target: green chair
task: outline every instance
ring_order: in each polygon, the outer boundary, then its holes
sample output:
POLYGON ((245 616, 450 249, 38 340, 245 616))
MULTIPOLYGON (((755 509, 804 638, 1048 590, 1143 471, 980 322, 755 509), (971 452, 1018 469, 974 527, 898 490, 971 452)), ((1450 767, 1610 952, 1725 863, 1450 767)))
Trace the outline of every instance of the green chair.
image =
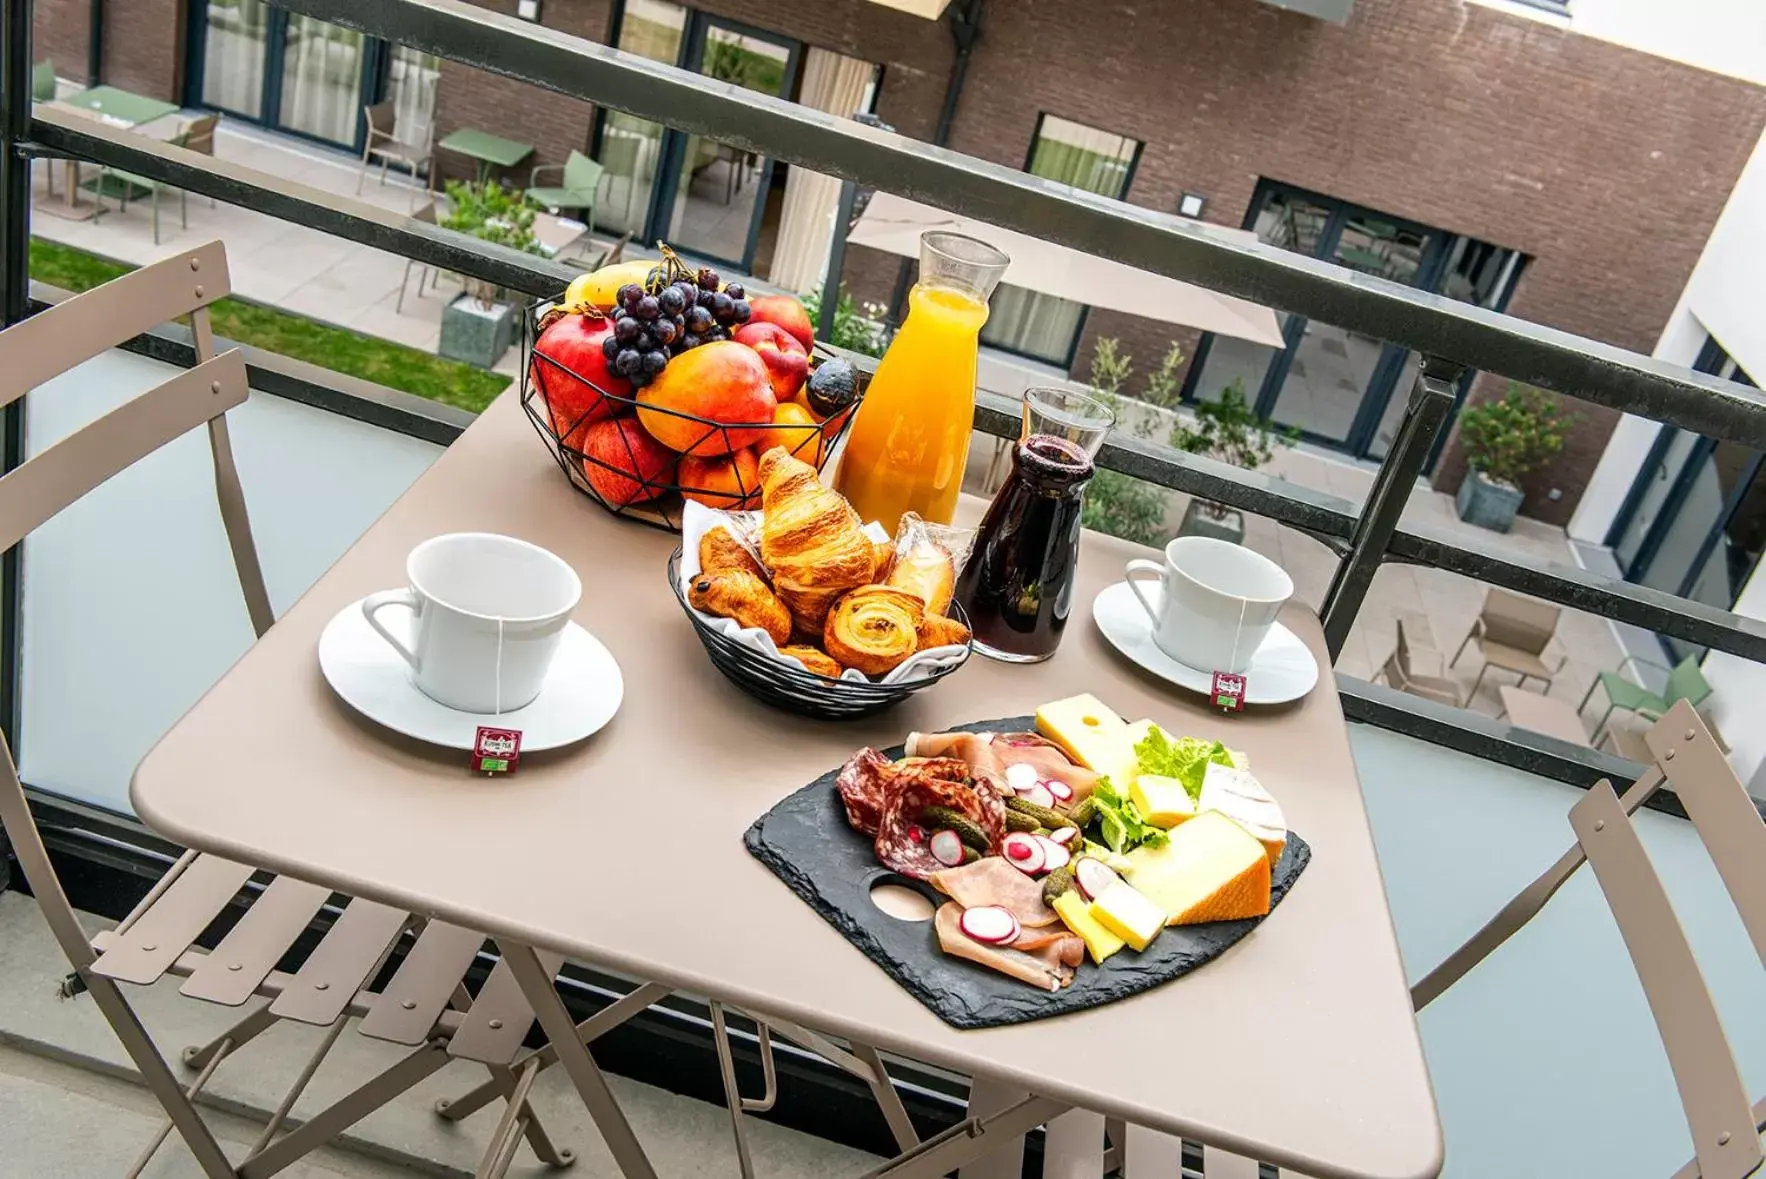
POLYGON ((533 168, 530 175, 530 185, 526 193, 529 201, 554 214, 566 209, 584 210, 584 222, 592 224, 597 191, 604 174, 603 165, 572 149, 565 165, 543 165, 533 168), (560 185, 555 187, 536 186, 539 179, 546 173, 560 174, 560 185))
POLYGON ((32 99, 37 102, 48 102, 56 99, 56 73, 51 59, 45 59, 34 64, 32 74, 32 99))
MULTIPOLYGON (((136 190, 145 189, 150 194, 154 243, 160 244, 159 196, 162 185, 159 181, 122 170, 107 168, 102 169, 94 188, 95 199, 100 199, 112 178, 121 183, 119 211, 125 211, 136 190)), ((194 119, 175 137, 168 141, 174 146, 213 156, 215 131, 219 116, 211 114, 194 119)), ((178 189, 180 198, 180 225, 187 230, 187 192, 178 189)))
POLYGON ((1578 712, 1586 707, 1596 687, 1602 688, 1608 696, 1608 706, 1594 729, 1594 740, 1598 743, 1612 713, 1617 709, 1630 711, 1652 722, 1657 720, 1682 698, 1696 708, 1711 695, 1712 689, 1703 676, 1697 656, 1689 656, 1671 669, 1659 663, 1633 656, 1625 658, 1617 672, 1600 672, 1579 705, 1578 712), (1623 677, 1624 671, 1632 662, 1654 667, 1667 673, 1666 682, 1660 694, 1623 677))

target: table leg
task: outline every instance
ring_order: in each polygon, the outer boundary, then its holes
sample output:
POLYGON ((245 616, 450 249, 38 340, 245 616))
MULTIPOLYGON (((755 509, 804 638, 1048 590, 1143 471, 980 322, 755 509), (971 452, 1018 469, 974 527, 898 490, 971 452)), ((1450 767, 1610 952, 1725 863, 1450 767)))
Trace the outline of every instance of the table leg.
MULTIPOLYGON (((1021 1135, 1004 1142, 976 1160, 963 1166, 958 1179, 1018 1179, 1022 1171, 1023 1159, 1023 1139, 1021 1135)), ((1026 1099, 1030 1095, 1021 1088, 1000 1084, 984 1078, 976 1078, 972 1081, 967 1113, 970 1118, 990 1118, 1026 1099)))
POLYGON ((656 1173, 607 1083, 605 1077, 577 1036, 576 1028, 557 993, 549 973, 544 970, 531 946, 498 938, 498 946, 562 1064, 570 1076, 623 1175, 631 1179, 656 1179, 656 1173))

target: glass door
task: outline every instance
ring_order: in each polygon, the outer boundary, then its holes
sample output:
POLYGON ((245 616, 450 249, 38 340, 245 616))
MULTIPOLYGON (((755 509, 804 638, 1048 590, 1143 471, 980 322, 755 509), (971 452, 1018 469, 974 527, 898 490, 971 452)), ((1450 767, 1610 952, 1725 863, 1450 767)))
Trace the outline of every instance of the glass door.
POLYGON ((262 119, 269 25, 274 13, 263 0, 209 0, 198 34, 204 65, 199 99, 202 105, 232 112, 253 120, 262 119))
MULTIPOLYGON (((604 111, 598 130, 595 157, 605 170, 604 188, 595 210, 595 227, 604 232, 646 238, 658 172, 662 164, 668 130, 659 124, 616 111, 604 111)), ((680 5, 659 0, 625 0, 615 46, 621 51, 673 66, 680 61, 686 42, 688 11, 680 5)))
POLYGON ((332 142, 354 145, 361 112, 365 62, 364 39, 361 33, 309 17, 289 14, 282 37, 280 90, 277 122, 280 127, 332 142))
MULTIPOLYGON (((260 0, 200 0, 191 6, 189 101, 235 114, 264 125, 355 150, 361 144, 362 108, 387 85, 392 55, 387 44, 343 27, 276 8, 260 0)), ((404 66, 416 59, 428 60, 433 75, 434 59, 406 52, 404 66)), ((427 101, 433 104, 433 85, 427 101)))
MULTIPOLYGON (((665 173, 670 201, 664 212, 665 236, 677 249, 746 270, 750 269, 773 170, 772 160, 700 136, 671 133, 665 173)), ((798 56, 796 44, 741 26, 702 17, 696 23, 690 68, 711 78, 775 97, 790 97, 798 56)))

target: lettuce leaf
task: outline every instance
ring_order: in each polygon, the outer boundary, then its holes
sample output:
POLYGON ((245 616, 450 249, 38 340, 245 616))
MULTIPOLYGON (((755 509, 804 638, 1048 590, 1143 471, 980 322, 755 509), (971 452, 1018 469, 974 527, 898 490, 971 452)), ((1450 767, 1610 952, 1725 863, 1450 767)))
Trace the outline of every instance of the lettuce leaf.
POLYGON ((1222 743, 1194 737, 1183 737, 1173 742, 1155 725, 1145 738, 1135 746, 1139 772, 1172 778, 1182 782, 1193 800, 1199 800, 1208 764, 1220 764, 1242 769, 1246 768, 1247 760, 1243 755, 1227 749, 1222 743))
POLYGON ((1107 775, 1101 777, 1093 795, 1096 805, 1097 816, 1095 821, 1102 841, 1115 853, 1124 853, 1140 845, 1161 846, 1168 837, 1163 830, 1145 823, 1134 804, 1119 793, 1107 775))

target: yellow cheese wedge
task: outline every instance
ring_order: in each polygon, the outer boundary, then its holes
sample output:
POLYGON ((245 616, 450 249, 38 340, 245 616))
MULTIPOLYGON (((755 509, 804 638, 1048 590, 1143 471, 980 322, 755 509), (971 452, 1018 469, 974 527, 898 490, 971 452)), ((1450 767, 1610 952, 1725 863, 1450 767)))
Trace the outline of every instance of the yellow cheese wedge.
POLYGON ((1271 864, 1263 844, 1232 820, 1217 811, 1207 811, 1173 829, 1163 847, 1142 846, 1129 853, 1128 882, 1168 915, 1167 924, 1179 925, 1262 916, 1270 910, 1271 864))
POLYGON ((1126 792, 1139 774, 1130 727, 1092 695, 1085 694, 1043 705, 1036 713, 1038 731, 1080 764, 1109 777, 1119 791, 1126 792))
POLYGON ((1158 827, 1171 828, 1196 816, 1198 809, 1182 782, 1176 779, 1152 774, 1138 776, 1128 795, 1145 822, 1158 827))
POLYGON ((1271 866, 1278 861, 1285 847, 1287 828, 1281 808, 1255 778, 1242 770, 1211 763, 1206 770, 1198 810, 1216 810, 1236 822, 1264 845, 1271 866))
POLYGON ((1070 889, 1055 899, 1052 906, 1067 928, 1083 940, 1094 962, 1100 964, 1126 944, 1123 940, 1090 915, 1089 904, 1077 889, 1070 889))
POLYGON ((1109 887, 1091 903, 1088 912, 1093 919, 1138 951, 1144 951, 1168 920, 1162 908, 1129 884, 1119 881, 1109 887))

